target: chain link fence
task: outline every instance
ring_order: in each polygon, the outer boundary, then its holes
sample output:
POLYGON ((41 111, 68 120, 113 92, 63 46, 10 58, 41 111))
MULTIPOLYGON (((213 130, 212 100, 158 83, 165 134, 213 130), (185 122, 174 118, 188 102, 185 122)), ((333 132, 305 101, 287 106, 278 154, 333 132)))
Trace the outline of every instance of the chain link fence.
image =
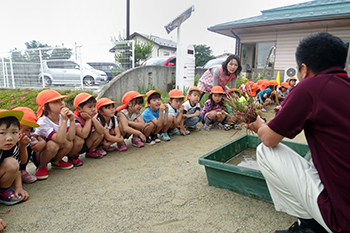
POLYGON ((84 56, 81 52, 81 47, 77 45, 76 49, 63 47, 49 47, 24 50, 20 51, 14 50, 6 54, 0 54, 0 88, 6 89, 25 88, 44 88, 61 89, 63 85, 67 89, 81 89, 99 86, 100 87, 110 81, 106 73, 110 74, 114 77, 126 70, 134 67, 133 59, 134 55, 132 42, 124 42, 114 47, 116 56, 119 62, 112 66, 100 66, 101 69, 93 67, 82 61, 84 56), (109 70, 103 71, 103 67, 109 67, 109 70))

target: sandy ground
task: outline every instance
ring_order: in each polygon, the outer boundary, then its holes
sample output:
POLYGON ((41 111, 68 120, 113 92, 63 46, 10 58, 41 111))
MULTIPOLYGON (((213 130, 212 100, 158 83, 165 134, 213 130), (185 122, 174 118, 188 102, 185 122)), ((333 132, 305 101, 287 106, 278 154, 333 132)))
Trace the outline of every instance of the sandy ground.
MULTIPOLYGON (((111 152, 103 158, 98 160, 82 158, 84 163, 82 167, 65 170, 49 169, 49 179, 23 185, 30 195, 28 201, 11 207, 0 204, 0 217, 4 219, 7 224, 6 232, 271 232, 275 230, 288 228, 296 219, 283 213, 275 211, 273 205, 268 203, 249 198, 230 191, 209 186, 207 180, 204 166, 198 164, 199 157, 232 140, 246 133, 243 129, 232 138, 233 130, 227 131, 216 129, 209 131, 192 132, 189 136, 172 136, 171 142, 162 142, 152 146, 147 145, 143 148, 133 148, 128 140, 128 152, 111 152)), ((273 116, 273 111, 269 108, 268 112, 263 115, 269 119, 273 116)), ((305 142, 303 135, 296 137, 296 142, 305 142)), ((34 175, 34 166, 29 164, 28 171, 34 175)))

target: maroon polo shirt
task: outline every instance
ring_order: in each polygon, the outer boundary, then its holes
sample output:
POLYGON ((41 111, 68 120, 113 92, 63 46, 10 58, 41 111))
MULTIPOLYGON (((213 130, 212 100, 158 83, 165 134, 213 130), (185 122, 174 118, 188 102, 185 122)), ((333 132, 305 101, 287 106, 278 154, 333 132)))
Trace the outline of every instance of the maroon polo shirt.
POLYGON ((319 73, 313 77, 305 79, 292 89, 282 105, 282 109, 277 113, 275 118, 269 122, 268 126, 277 133, 288 138, 293 138, 303 130, 305 134, 312 156, 313 162, 319 174, 320 179, 324 186, 324 189, 318 197, 318 205, 324 220, 328 227, 334 232, 350 232, 350 79, 342 67, 333 67, 319 73))

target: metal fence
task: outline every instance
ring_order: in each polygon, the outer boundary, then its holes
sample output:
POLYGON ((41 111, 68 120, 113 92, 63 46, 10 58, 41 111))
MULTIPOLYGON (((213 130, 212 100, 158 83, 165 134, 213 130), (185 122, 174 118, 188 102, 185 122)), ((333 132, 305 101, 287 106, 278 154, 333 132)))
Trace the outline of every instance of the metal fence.
MULTIPOLYGON (((106 73, 93 68, 82 61, 84 56, 81 52, 81 47, 77 45, 76 49, 63 47, 49 47, 25 50, 19 51, 15 50, 5 54, 0 54, 0 88, 8 89, 23 88, 62 88, 63 85, 67 89, 82 89, 96 85, 100 86, 108 82, 108 79, 104 80, 106 73)), ((133 59, 134 55, 133 51, 134 47, 131 42, 124 42, 114 47, 116 56, 119 59, 114 68, 109 71, 113 77, 126 70, 134 67, 133 59)))

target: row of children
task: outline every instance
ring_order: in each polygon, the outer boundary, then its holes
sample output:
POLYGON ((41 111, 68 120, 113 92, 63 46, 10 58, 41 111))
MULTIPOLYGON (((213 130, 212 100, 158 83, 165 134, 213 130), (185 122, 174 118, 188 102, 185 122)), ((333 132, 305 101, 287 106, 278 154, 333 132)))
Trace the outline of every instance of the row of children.
MULTIPOLYGON (((264 81, 256 83, 249 82, 238 89, 234 88, 225 93, 222 87, 218 86, 213 87, 202 111, 199 102, 203 93, 196 87, 191 87, 186 98, 180 90, 174 89, 169 92, 168 104, 163 104, 161 100, 162 91, 152 90, 143 95, 135 91, 127 92, 122 99, 122 105, 117 108, 113 105, 118 103, 107 98, 95 99, 97 95, 91 95, 87 93, 81 93, 74 98, 74 113, 65 106, 64 96, 53 90, 44 90, 37 96, 36 101, 39 106, 37 113, 38 119, 33 110, 25 107, 19 107, 9 111, 2 110, 5 114, 16 113, 11 119, 3 118, 0 123, 3 131, 13 130, 13 134, 18 134, 18 140, 12 138, 9 143, 4 139, 1 151, 0 166, 6 166, 0 171, 8 173, 8 169, 12 168, 10 179, 3 181, 0 174, 0 203, 11 205, 25 200, 30 196, 22 188, 21 182, 29 183, 48 178, 48 164, 51 163, 51 168, 67 169, 84 164, 78 155, 85 154, 85 158, 101 158, 109 152, 115 150, 126 151, 127 147, 124 139, 132 137, 131 141, 132 145, 139 148, 144 146, 144 142, 153 145, 162 140, 169 141, 171 135, 186 135, 193 131, 202 130, 196 125, 201 121, 205 130, 210 130, 211 126, 228 130, 233 126, 237 129, 241 129, 235 121, 235 117, 231 115, 232 109, 225 105, 225 96, 229 95, 244 98, 246 92, 250 97, 256 97, 260 100, 263 107, 271 100, 272 91, 276 89, 276 81, 264 81), (34 176, 26 172, 26 167, 30 158, 37 168, 34 176), (19 166, 20 175, 16 174, 13 158, 19 166), (145 98, 147 109, 141 113, 145 98), (21 121, 16 131, 16 119, 21 121), (9 188, 14 183, 15 191, 9 188), (3 163, 8 160, 12 160, 12 167, 10 162, 3 163), (19 117, 18 110, 24 117, 19 117), (63 158, 67 156, 67 163, 63 158), (113 146, 116 142, 117 147, 113 146)), ((282 96, 286 93, 286 89, 294 86, 295 80, 290 78, 289 85, 282 83, 278 97, 282 96)), ((276 98, 276 101, 282 101, 282 98, 276 98)))

